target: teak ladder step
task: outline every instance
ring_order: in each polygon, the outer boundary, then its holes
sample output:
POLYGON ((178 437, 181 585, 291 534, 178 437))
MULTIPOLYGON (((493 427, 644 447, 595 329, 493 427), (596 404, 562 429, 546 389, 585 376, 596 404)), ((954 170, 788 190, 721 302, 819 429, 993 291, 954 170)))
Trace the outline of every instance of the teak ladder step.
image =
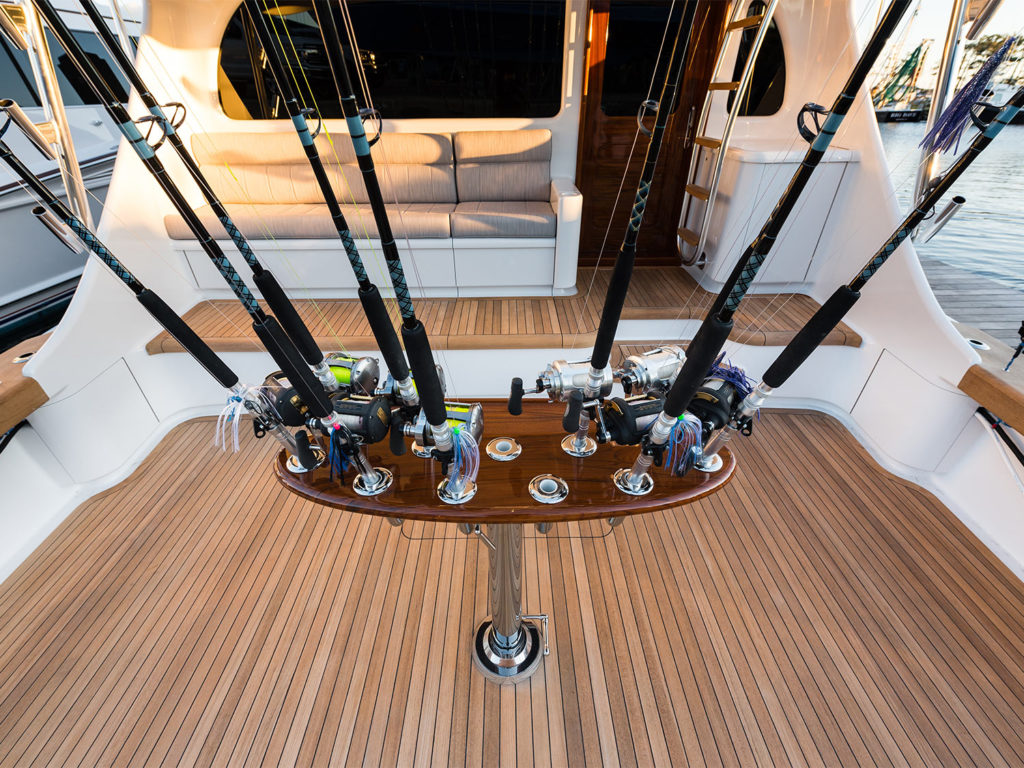
POLYGON ((764 18, 764 13, 749 16, 729 22, 726 27, 726 31, 729 32, 737 29, 741 29, 758 25, 764 18))
POLYGON ((722 140, 707 136, 699 136, 693 141, 697 145, 713 149, 719 148, 722 144, 722 140))
POLYGON ((678 227, 677 232, 678 236, 684 241, 689 244, 696 247, 699 243, 700 237, 699 233, 697 233, 684 227, 678 227))
POLYGON ((704 187, 694 184, 687 184, 685 188, 686 192, 702 200, 707 201, 710 197, 710 190, 704 187))
POLYGON ((739 86, 739 81, 722 81, 718 82, 713 82, 709 84, 709 90, 714 91, 736 90, 739 86))

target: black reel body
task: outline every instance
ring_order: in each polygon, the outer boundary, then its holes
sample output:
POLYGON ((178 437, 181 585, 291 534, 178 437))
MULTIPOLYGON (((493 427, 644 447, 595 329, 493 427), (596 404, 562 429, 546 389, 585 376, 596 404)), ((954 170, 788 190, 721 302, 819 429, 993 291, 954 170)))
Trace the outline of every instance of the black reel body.
POLYGON ((605 402, 602 412, 605 431, 597 433, 600 442, 611 441, 619 445, 639 445, 664 408, 664 397, 655 393, 624 398, 616 397, 605 402))
POLYGON ((705 440, 712 433, 726 426, 729 422, 735 409, 739 404, 740 397, 734 384, 722 378, 713 377, 705 380, 702 386, 696 392, 687 409, 692 414, 700 419, 705 429, 705 440))

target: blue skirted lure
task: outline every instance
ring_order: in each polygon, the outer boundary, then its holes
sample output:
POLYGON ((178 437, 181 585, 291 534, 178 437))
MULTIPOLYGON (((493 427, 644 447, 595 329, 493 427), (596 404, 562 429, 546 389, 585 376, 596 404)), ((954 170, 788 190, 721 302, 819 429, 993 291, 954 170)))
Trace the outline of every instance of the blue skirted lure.
POLYGON ((480 465, 479 447, 469 431, 460 427, 453 427, 454 456, 451 468, 448 475, 447 490, 457 494, 465 487, 467 479, 475 484, 480 465))
POLYGON ((666 455, 665 466, 673 476, 683 476, 692 469, 701 456, 703 451, 702 436, 703 428, 699 419, 691 414, 685 413, 677 419, 670 435, 666 455))
POLYGON ((340 430, 334 430, 329 438, 328 461, 330 469, 329 479, 334 480, 335 473, 342 478, 347 470, 350 463, 344 447, 341 442, 340 430))
POLYGON ((954 97, 918 146, 926 150, 937 152, 946 152, 952 149, 958 149, 960 139, 970 117, 972 108, 981 99, 990 80, 1016 38, 1011 36, 982 66, 978 71, 954 97))
POLYGON ((725 359, 725 352, 722 352, 715 360, 708 373, 708 378, 719 378, 732 384, 736 391, 739 400, 743 399, 753 390, 754 382, 741 367, 732 364, 725 359))

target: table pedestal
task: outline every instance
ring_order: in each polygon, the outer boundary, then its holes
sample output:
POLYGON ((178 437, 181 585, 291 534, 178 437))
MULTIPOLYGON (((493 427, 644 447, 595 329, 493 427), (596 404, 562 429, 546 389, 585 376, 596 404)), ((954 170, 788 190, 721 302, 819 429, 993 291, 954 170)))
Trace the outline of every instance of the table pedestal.
POLYGON ((500 682, 513 682, 526 678, 536 670, 542 657, 543 645, 538 627, 531 621, 524 620, 521 603, 523 525, 517 524, 488 524, 486 540, 489 554, 489 596, 490 618, 479 625, 475 635, 473 658, 477 667, 485 676, 500 682))

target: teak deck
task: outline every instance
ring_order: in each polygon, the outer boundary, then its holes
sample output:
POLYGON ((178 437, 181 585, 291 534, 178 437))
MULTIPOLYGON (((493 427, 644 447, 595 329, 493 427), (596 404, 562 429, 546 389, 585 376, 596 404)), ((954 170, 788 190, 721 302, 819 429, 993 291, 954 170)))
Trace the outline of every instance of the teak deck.
MULTIPOLYGON (((579 294, 563 298, 500 298, 416 299, 417 313, 429 331, 434 349, 478 349, 587 347, 593 344, 611 268, 581 269, 578 278, 579 294), (587 291, 593 277, 593 288, 587 291)), ((702 319, 713 298, 680 268, 639 267, 633 277, 623 319, 702 319)), ((818 308, 819 304, 803 294, 750 295, 736 315, 733 340, 747 345, 784 346, 818 308)), ((322 349, 366 349, 376 347, 358 300, 297 300, 296 304, 322 349)), ((252 351, 260 348, 242 307, 235 300, 212 300, 197 304, 184 317, 215 351, 252 351)), ((843 323, 826 338, 825 344, 860 346, 862 337, 843 323)), ((166 333, 160 333, 145 346, 150 354, 181 351, 180 345, 166 333)), ((387 301, 396 320, 397 311, 392 300, 387 301)))
POLYGON ((191 421, 173 430, 128 481, 80 506, 0 588, 0 762, 7 765, 249 764, 496 765, 1020 765, 1024 749, 1024 586, 932 496, 883 472, 835 421, 820 414, 767 412, 754 437, 737 442, 737 477, 721 493, 688 506, 627 520, 609 536, 603 522, 557 525, 547 538, 526 529, 524 608, 551 614, 551 654, 528 682, 511 688, 488 683, 472 669, 467 645, 486 604, 487 559, 481 543, 444 526, 413 522, 400 531, 381 519, 321 508, 285 492, 271 476, 275 442, 246 439, 240 455, 222 454, 211 446, 212 420, 191 421))

